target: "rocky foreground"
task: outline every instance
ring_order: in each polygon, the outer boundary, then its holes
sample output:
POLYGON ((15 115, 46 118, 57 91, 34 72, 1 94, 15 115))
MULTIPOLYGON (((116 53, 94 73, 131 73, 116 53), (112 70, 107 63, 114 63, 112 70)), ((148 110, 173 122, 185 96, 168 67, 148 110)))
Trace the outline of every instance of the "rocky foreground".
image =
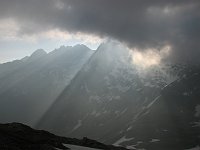
POLYGON ((8 123, 6 124, 0 124, 0 150, 58 150, 56 149, 64 150, 71 149, 63 145, 66 144, 78 145, 80 146, 94 148, 108 150, 128 150, 125 148, 121 147, 117 147, 110 145, 106 145, 101 143, 94 140, 89 139, 85 137, 83 139, 79 139, 63 137, 57 136, 46 131, 42 130, 37 130, 33 129, 30 127, 20 123, 8 123))

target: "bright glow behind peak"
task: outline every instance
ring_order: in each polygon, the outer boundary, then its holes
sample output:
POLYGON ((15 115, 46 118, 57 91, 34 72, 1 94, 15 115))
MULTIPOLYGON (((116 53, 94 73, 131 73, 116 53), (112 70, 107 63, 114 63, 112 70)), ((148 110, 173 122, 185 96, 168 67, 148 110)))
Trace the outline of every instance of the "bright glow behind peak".
POLYGON ((161 50, 153 49, 148 49, 142 50, 144 51, 135 48, 130 51, 131 57, 132 55, 132 60, 133 64, 144 69, 145 69, 152 66, 158 65, 160 64, 162 59, 167 56, 169 55, 171 48, 170 46, 164 46, 161 50))

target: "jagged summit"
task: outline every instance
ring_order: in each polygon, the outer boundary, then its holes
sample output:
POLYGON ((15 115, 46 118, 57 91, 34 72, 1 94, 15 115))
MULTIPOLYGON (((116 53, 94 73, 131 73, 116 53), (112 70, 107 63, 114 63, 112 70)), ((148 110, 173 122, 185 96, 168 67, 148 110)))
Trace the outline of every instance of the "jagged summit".
POLYGON ((63 46, 47 54, 44 50, 40 49, 35 51, 31 56, 5 64, 0 65, 0 95, 1 99, 0 104, 0 122, 20 122, 25 123, 31 125, 35 124, 37 121, 50 106, 59 95, 62 91, 70 82, 77 73, 87 61, 93 53, 95 51, 89 50, 84 50, 85 48, 79 48, 75 49, 69 46, 63 46))
POLYGON ((69 50, 73 50, 77 49, 82 50, 92 50, 90 48, 83 44, 77 44, 73 46, 66 46, 64 45, 60 46, 60 48, 54 50, 60 50, 64 51, 69 50))
POLYGON ((48 53, 42 49, 39 49, 35 51, 31 54, 30 58, 38 58, 46 55, 48 53))
POLYGON ((76 44, 78 45, 74 45, 73 48, 81 48, 90 49, 90 48, 83 44, 76 44))

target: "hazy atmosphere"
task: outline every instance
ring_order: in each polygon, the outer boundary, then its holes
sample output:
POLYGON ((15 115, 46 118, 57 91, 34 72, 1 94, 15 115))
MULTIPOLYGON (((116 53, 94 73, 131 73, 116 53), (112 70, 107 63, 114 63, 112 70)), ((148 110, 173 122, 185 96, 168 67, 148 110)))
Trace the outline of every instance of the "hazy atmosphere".
POLYGON ((0 0, 0 150, 101 150, 200 150, 200 24, 200 0, 195 0, 0 0))

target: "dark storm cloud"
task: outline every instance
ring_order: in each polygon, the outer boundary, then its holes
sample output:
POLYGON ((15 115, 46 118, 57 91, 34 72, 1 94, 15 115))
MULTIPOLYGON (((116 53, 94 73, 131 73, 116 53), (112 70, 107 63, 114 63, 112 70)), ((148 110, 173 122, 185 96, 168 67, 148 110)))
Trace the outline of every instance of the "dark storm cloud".
POLYGON ((175 59, 194 60, 200 53, 200 1, 198 0, 119 0, 5 0, 0 2, 0 18, 12 18, 19 22, 21 26, 19 34, 31 34, 55 28, 62 30, 72 32, 78 32, 78 31, 87 33, 96 34, 100 36, 107 36, 121 41, 132 47, 147 48, 158 48, 168 44, 173 48, 171 58, 175 59))

